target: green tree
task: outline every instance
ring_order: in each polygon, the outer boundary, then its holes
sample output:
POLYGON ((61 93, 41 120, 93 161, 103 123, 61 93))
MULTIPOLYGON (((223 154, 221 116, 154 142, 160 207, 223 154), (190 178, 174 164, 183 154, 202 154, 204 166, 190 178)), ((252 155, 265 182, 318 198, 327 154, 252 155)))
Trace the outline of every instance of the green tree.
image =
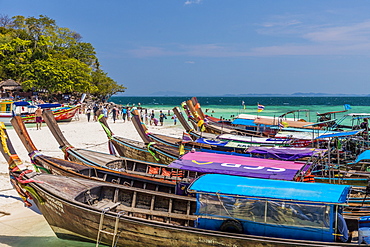
POLYGON ((80 92, 81 93, 91 93, 100 98, 105 99, 118 92, 123 92, 126 88, 107 76, 105 72, 101 70, 94 47, 90 43, 82 42, 81 35, 67 28, 58 27, 55 21, 46 16, 40 15, 39 18, 31 17, 15 16, 11 18, 0 14, 0 78, 11 78, 20 82, 24 89, 29 89, 46 90, 51 93, 61 92, 66 93, 80 92))
POLYGON ((47 60, 37 60, 30 64, 24 65, 22 77, 27 79, 25 79, 22 84, 24 88, 29 89, 33 88, 38 90, 47 89, 48 92, 53 93, 62 92, 66 93, 79 92, 88 92, 91 90, 96 90, 90 85, 91 77, 91 68, 87 65, 76 59, 72 58, 63 59, 55 58, 51 58, 47 60))

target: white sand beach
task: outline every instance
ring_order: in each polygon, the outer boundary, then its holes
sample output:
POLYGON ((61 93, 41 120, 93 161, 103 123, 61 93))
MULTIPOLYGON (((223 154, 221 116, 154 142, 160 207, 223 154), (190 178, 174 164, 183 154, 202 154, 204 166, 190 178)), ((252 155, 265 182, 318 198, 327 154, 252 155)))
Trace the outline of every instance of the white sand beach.
MULTIPOLYGON (((80 242, 68 241, 58 239, 42 216, 35 207, 27 208, 9 182, 8 167, 7 162, 1 154, 0 157, 0 246, 71 246, 95 246, 95 244, 85 244, 80 242)), ((59 125, 67 140, 75 147, 84 148, 108 153, 108 144, 106 135, 99 123, 91 121, 87 122, 85 114, 80 114, 78 119, 68 123, 61 123, 59 125)), ((55 157, 63 158, 63 154, 47 126, 43 123, 42 130, 36 130, 36 125, 27 125, 28 131, 36 147, 44 154, 55 157)), ((117 120, 114 124, 112 119, 108 119, 108 123, 114 134, 135 140, 141 140, 131 121, 123 123, 121 119, 117 120)), ((10 139, 21 160, 31 168, 32 166, 26 150, 12 127, 8 127, 7 131, 10 139)), ((183 130, 180 124, 175 126, 170 121, 165 123, 165 126, 148 126, 149 130, 155 133, 160 133, 180 137, 183 130)))

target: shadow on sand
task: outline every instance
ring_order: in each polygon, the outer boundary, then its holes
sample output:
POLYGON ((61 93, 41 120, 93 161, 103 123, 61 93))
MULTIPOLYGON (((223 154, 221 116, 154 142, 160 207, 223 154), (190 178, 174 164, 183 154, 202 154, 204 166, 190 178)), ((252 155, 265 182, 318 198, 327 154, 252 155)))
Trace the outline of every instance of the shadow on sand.
MULTIPOLYGON (((17 200, 21 202, 22 202, 24 201, 20 198, 21 197, 15 196, 0 194, 0 201, 2 198, 6 199, 13 199, 17 200)), ((32 206, 28 208, 36 213, 41 215, 41 213, 37 207, 36 207, 34 202, 31 200, 28 201, 32 204, 32 206)))
MULTIPOLYGON (((76 241, 72 241, 60 239, 56 237, 45 237, 39 236, 41 237, 25 236, 9 236, 1 235, 0 233, 0 246, 4 246, 2 244, 14 247, 34 246, 41 247, 92 247, 97 245, 94 243, 82 242, 76 241)), ((101 245, 99 246, 103 246, 105 245, 101 245)))

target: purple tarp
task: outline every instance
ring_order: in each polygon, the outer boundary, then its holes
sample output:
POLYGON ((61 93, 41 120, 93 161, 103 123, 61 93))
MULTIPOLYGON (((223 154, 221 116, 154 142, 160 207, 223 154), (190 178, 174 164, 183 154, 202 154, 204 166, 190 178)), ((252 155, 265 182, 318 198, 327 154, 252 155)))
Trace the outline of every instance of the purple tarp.
POLYGON ((310 157, 313 155, 318 155, 323 153, 327 151, 326 149, 306 148, 302 148, 280 147, 260 147, 254 146, 247 149, 247 153, 258 154, 264 155, 268 158, 271 158, 283 160, 294 160, 306 157, 310 157))
POLYGON ((169 165, 168 167, 204 173, 213 173, 233 175, 258 178, 286 180, 293 180, 298 171, 306 164, 291 161, 287 161, 264 159, 238 156, 201 152, 197 152, 191 153, 189 152, 181 157, 180 159, 176 160, 169 165))

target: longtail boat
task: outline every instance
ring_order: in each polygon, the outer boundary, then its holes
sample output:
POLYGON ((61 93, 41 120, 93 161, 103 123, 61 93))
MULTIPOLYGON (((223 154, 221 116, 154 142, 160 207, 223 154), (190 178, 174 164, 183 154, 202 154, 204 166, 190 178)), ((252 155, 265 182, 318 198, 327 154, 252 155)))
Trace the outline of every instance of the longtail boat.
MULTIPOLYGON (((173 222, 166 220, 167 223, 178 224, 184 224, 184 226, 191 226, 193 225, 198 228, 220 231, 233 232, 241 234, 246 233, 251 235, 251 230, 246 232, 242 229, 249 229, 249 224, 256 224, 255 211, 250 217, 250 213, 245 215, 239 213, 243 212, 241 205, 245 206, 245 210, 250 210, 251 206, 258 211, 266 211, 262 208, 258 209, 252 204, 257 203, 257 205, 267 205, 266 202, 261 203, 256 201, 251 204, 251 195, 247 196, 233 190, 234 195, 228 195, 230 190, 228 188, 233 188, 239 184, 243 184, 243 186, 249 186, 248 181, 252 184, 261 183, 269 189, 278 187, 277 184, 284 181, 271 182, 272 180, 247 180, 251 178, 232 177, 228 178, 223 175, 221 177, 215 178, 205 179, 201 186, 197 186, 191 185, 189 191, 192 193, 198 194, 196 193, 204 194, 205 190, 203 189, 209 190, 205 193, 209 196, 206 202, 203 195, 202 199, 197 196, 197 210, 190 210, 188 197, 179 196, 175 197, 159 192, 151 191, 156 195, 147 196, 145 195, 152 193, 148 190, 143 190, 139 191, 134 188, 128 189, 131 192, 127 192, 127 187, 128 186, 124 186, 126 193, 131 193, 132 199, 127 206, 118 206, 124 203, 123 202, 119 202, 120 198, 126 198, 124 201, 127 202, 127 196, 122 197, 124 192, 118 192, 119 188, 115 185, 100 185, 105 188, 110 187, 115 187, 106 189, 109 191, 104 193, 105 195, 96 196, 90 192, 98 190, 99 194, 104 188, 97 188, 96 182, 89 180, 80 180, 77 178, 70 178, 47 175, 48 176, 37 175, 33 177, 27 175, 30 171, 17 172, 20 164, 19 157, 18 159, 5 132, 2 136, 6 141, 4 142, 1 150, 4 156, 9 162, 13 178, 12 183, 16 186, 18 191, 24 200, 30 196, 21 188, 28 188, 28 191, 32 191, 32 197, 36 199, 36 203, 53 229, 56 233, 58 237, 82 240, 84 241, 93 240, 89 237, 85 238, 87 233, 80 235, 80 227, 75 228, 75 224, 66 224, 64 220, 59 219, 55 215, 55 209, 46 204, 50 203, 55 206, 55 203, 58 203, 59 207, 63 213, 65 208, 67 212, 59 217, 66 219, 72 219, 83 222, 86 218, 84 212, 80 212, 75 208, 68 208, 66 204, 62 200, 59 204, 55 198, 56 195, 59 201, 64 196, 59 193, 63 193, 66 191, 76 192, 76 188, 86 189, 91 183, 96 184, 89 189, 88 189, 82 202, 86 204, 89 208, 97 206, 101 209, 106 209, 101 212, 101 217, 108 217, 109 211, 111 210, 110 206, 112 206, 113 214, 118 213, 123 209, 127 213, 135 218, 142 217, 153 220, 153 217, 162 222, 166 221, 158 216, 162 216, 164 215, 157 212, 153 212, 154 204, 159 203, 164 201, 167 206, 168 204, 168 212, 173 209, 181 207, 186 208, 181 211, 186 212, 185 217, 181 217, 177 211, 174 215, 166 213, 164 217, 170 217, 173 222), (226 210, 223 214, 218 210, 215 211, 204 211, 205 208, 210 208, 203 206, 208 202, 210 206, 214 204, 212 201, 208 201, 212 197, 211 193, 216 193, 219 199, 226 195, 225 201, 222 201, 222 207, 226 210), (44 189, 37 188, 39 185, 43 188, 43 184, 39 184, 36 182, 46 182, 46 187, 52 186, 51 190, 55 190, 58 194, 57 195, 43 194, 44 189), (230 202, 230 197, 238 198, 236 203, 239 205, 234 213, 231 208, 226 209, 230 202), (217 224, 217 216, 215 215, 210 218, 203 212, 207 212, 208 215, 217 213, 215 214, 227 215, 225 214, 234 215, 231 219, 226 219, 222 217, 217 224), (217 187, 217 191, 209 191, 210 186, 216 188, 215 186, 221 184, 224 183, 223 190, 219 190, 220 186, 217 187), (74 213, 68 211, 72 210, 84 218, 80 220, 74 213), (235 222, 236 212, 241 218, 235 222), (243 195, 246 199, 245 204, 241 204, 243 195), (179 206, 176 206, 175 202, 170 202, 174 197, 179 206), (190 216, 195 216, 198 218, 191 218, 196 221, 190 222, 190 216), (151 210, 142 210, 144 204, 149 209, 151 210), (147 203, 140 201, 140 197, 144 201, 147 197, 147 203), (181 202, 183 198, 186 198, 187 203, 181 202), (28 185, 32 186, 34 190, 30 190, 28 185), (7 143, 7 148, 4 148, 4 143, 7 143), (270 183, 278 183, 274 185, 267 185, 270 183), (27 177, 27 179, 23 181, 23 177, 27 177), (230 181, 234 181, 234 184, 230 183, 230 181), (153 198, 158 197, 158 201, 153 198), (89 198, 92 200, 85 202, 89 198), (136 201, 139 198, 139 204, 136 201), (226 182, 222 180, 226 178, 226 182), (32 185, 36 185, 35 189, 32 185), (70 216, 65 214, 73 214, 70 216), (213 219, 212 222, 208 220, 213 219), (66 205, 66 206, 60 206, 61 205, 66 205), (241 179, 244 181, 239 181, 241 179), (9 150, 11 151, 4 151, 9 150)), ((294 226, 290 230, 296 233, 300 231, 306 232, 307 230, 312 233, 305 233, 305 237, 299 237, 305 239, 309 235, 308 239, 319 239, 323 241, 333 241, 329 236, 330 234, 322 239, 320 239, 323 234, 319 234, 321 237, 317 236, 313 237, 312 234, 313 234, 312 230, 306 229, 307 222, 297 224, 299 229, 299 225, 305 225, 301 230, 297 229, 297 225, 293 219, 294 226)), ((279 212, 276 217, 283 220, 283 222, 272 222, 272 225, 276 229, 266 233, 262 233, 262 235, 274 236, 283 223, 285 230, 291 228, 285 224, 291 225, 286 221, 286 217, 293 217, 290 214, 282 218, 279 212)), ((354 211, 350 212, 350 217, 344 210, 342 215, 345 215, 349 225, 348 228, 351 232, 355 230, 359 216, 355 216, 354 211)), ((118 229, 116 220, 116 224, 110 223, 108 227, 114 227, 109 230, 107 235, 113 235, 113 239, 108 236, 108 241, 113 241, 115 244, 115 239, 122 230, 118 229), (108 234, 115 232, 116 234, 108 234)), ((325 198, 327 204, 328 203, 327 199, 329 197, 328 192, 333 190, 334 188, 330 189, 325 185, 312 185, 311 192, 307 192, 308 194, 312 194, 312 190, 318 193, 318 187, 326 187, 321 189, 326 193, 320 192, 325 198)), ((95 234, 93 239, 96 239, 97 243, 104 242, 103 234, 108 231, 103 230, 103 223, 101 218, 100 218, 97 236, 95 234)), ((347 224, 338 214, 332 214, 334 215, 330 222, 332 221, 336 224, 327 224, 330 225, 337 226, 336 220, 339 222, 338 225, 342 224, 347 224)), ((294 188, 298 190, 302 193, 301 183, 295 183, 293 184, 285 184, 285 189, 294 188)), ((348 204, 349 196, 349 186, 346 186, 347 192, 336 193, 341 196, 341 201, 345 197, 348 204)), ((284 207, 282 208, 290 208, 295 211, 297 210, 295 201, 291 206, 287 206, 286 202, 281 202, 284 207)), ((317 206, 319 199, 317 199, 318 194, 310 195, 318 200, 313 202, 317 211, 317 206)), ((80 196, 73 196, 69 195, 68 198, 70 199, 79 201, 80 196)), ((333 207, 332 212, 342 212, 342 208, 335 208, 333 207)), ((271 194, 273 194, 275 198, 272 203, 272 205, 276 205, 276 195, 277 191, 271 194)), ((346 240, 348 239, 342 229, 339 235, 343 235, 346 240)), ((263 199, 266 199, 266 192, 259 192, 263 195, 263 199)), ((299 199, 293 198, 293 201, 298 200, 302 204, 302 198, 299 199)), ((307 202, 303 202, 305 210, 307 210, 307 202)), ((261 232, 253 232, 253 234, 261 235, 261 232)), ((343 202, 340 202, 337 207, 343 206, 343 202)), ((283 198, 286 199, 292 204, 292 199, 283 198)), ((301 214, 294 217, 302 218, 301 214)), ((256 195, 254 195, 252 200, 252 201, 256 199, 256 195)), ((159 210, 163 210, 163 207, 159 207, 159 210)), ((333 229, 329 229, 329 231, 337 231, 333 229)), ((125 244, 129 240, 125 239, 125 244)), ((330 200, 337 197, 333 196, 330 200)), ((90 227, 95 224, 89 224, 90 227)), ((210 176, 218 176, 216 175, 207 175, 210 176)), ((271 222, 263 222, 270 224, 271 222)), ((324 232, 328 231, 324 228, 324 232)), ((286 192, 281 193, 286 195, 286 192)), ((292 195, 297 194, 293 192, 292 195)), ((279 236, 286 236, 282 234, 279 236)), ((200 178, 204 180, 204 177, 200 178)), ((332 204, 332 201, 328 204, 332 204)))
POLYGON ((36 123, 36 118, 34 112, 36 107, 46 108, 50 109, 54 107, 52 111, 55 118, 58 122, 62 122, 71 121, 75 116, 78 112, 81 106, 80 104, 73 106, 63 106, 59 104, 42 104, 35 106, 32 105, 28 102, 24 101, 2 100, 0 103, 0 121, 9 126, 12 124, 10 122, 13 117, 17 115, 22 117, 23 121, 26 123, 36 123), (31 112, 27 109, 32 109, 33 112, 29 113, 31 112))
POLYGON ((348 234, 358 230, 359 218, 346 222, 341 213, 351 187, 338 185, 308 186, 302 183, 294 183, 294 187, 288 182, 235 177, 227 175, 210 174, 201 177, 190 186, 189 192, 197 194, 197 198, 180 196, 118 185, 112 185, 90 180, 44 174, 35 174, 19 170, 10 162, 12 182, 24 199, 29 199, 31 192, 33 200, 55 233, 60 238, 82 241, 87 241, 116 246, 216 246, 289 246, 358 246, 357 242, 352 242, 348 234), (238 185, 244 187, 237 190, 238 185), (262 185, 256 188, 256 184, 262 185), (271 188, 275 188, 272 193, 271 188))
MULTIPOLYGON (((227 134, 218 135, 201 132, 195 130, 190 127, 179 108, 174 106, 173 111, 179 120, 186 132, 192 139, 194 141, 201 142, 205 141, 206 143, 210 140, 215 140, 224 145, 230 148, 242 148, 246 154, 247 153, 260 157, 262 156, 266 158, 273 158, 285 160, 292 160, 305 158, 310 157, 313 155, 320 154, 324 153, 326 149, 311 148, 285 147, 281 147, 285 145, 289 146, 290 140, 286 138, 267 138, 251 136, 247 136, 227 134), (266 140, 270 140, 270 143, 266 142, 266 140)), ((211 143, 214 145, 217 145, 216 141, 211 143)))
POLYGON ((227 141, 215 140, 200 138, 193 140, 189 137, 185 142, 184 138, 178 138, 151 132, 149 131, 141 119, 137 111, 133 111, 132 121, 139 135, 145 144, 153 143, 157 143, 165 145, 174 148, 175 150, 179 150, 182 148, 184 152, 193 150, 197 151, 208 152, 213 152, 245 156, 249 157, 250 155, 245 153, 245 146, 228 146, 229 142, 227 141))
POLYGON ((191 99, 186 101, 181 104, 184 110, 188 117, 188 119, 194 127, 194 129, 198 129, 203 132, 213 133, 218 135, 223 134, 248 135, 246 136, 265 136, 273 133, 268 132, 266 134, 264 130, 256 129, 252 129, 241 127, 237 124, 232 124, 231 121, 225 121, 224 119, 220 119, 204 114, 196 97, 192 97, 191 99))
POLYGON ((101 113, 98 119, 107 135, 109 141, 114 147, 117 151, 120 156, 136 159, 143 160, 156 163, 164 164, 168 164, 179 157, 180 154, 178 149, 161 144, 150 142, 146 144, 142 142, 135 141, 122 137, 113 134, 113 133, 109 127, 105 117, 101 113))
MULTIPOLYGON (((150 164, 143 164, 122 158, 108 157, 113 155, 90 155, 90 159, 77 151, 76 151, 70 156, 74 158, 75 162, 48 156, 43 154, 36 147, 30 137, 24 123, 18 115, 11 120, 11 122, 21 141, 29 154, 32 163, 35 167, 35 169, 42 172, 71 177, 86 178, 98 181, 102 181, 134 187, 143 188, 150 190, 162 191, 168 193, 176 194, 176 183, 171 180, 157 179, 147 176, 138 175, 124 169, 123 167, 130 168, 141 169, 145 168, 149 170, 150 164), (103 163, 101 162, 104 158, 110 158, 103 163), (117 170, 117 164, 121 164, 117 170), (124 162, 127 166, 123 166, 124 162)), ((90 153, 85 151, 85 155, 90 153)), ((12 155, 16 155, 16 153, 12 153, 12 155)))
MULTIPOLYGON (((82 104, 78 104, 74 106, 61 106, 60 104, 56 104, 60 106, 56 107, 53 105, 55 104, 43 104, 41 105, 37 105, 43 109, 50 109, 56 121, 61 122, 69 122, 73 119, 80 109, 82 104), (51 108, 54 107, 55 107, 55 108, 51 108)), ((25 115, 21 115, 22 119, 25 123, 35 123, 36 121, 36 117, 34 113, 33 113, 25 115)))
MULTIPOLYGON (((289 147, 292 140, 288 138, 271 138, 225 134, 214 136, 211 139, 193 135, 193 140, 189 137, 186 141, 180 138, 150 132, 145 125, 136 111, 133 111, 132 121, 139 135, 146 144, 153 142, 159 143, 179 149, 183 145, 184 149, 189 151, 195 148, 195 150, 200 151, 208 152, 208 151, 226 154, 230 153, 235 155, 250 156, 246 151, 249 147, 257 146, 266 147, 276 147, 287 146, 289 147)), ((301 154, 304 156, 311 156, 313 152, 306 152, 301 154)), ((295 149, 294 153, 299 153, 302 149, 295 149)), ((193 132, 189 129, 190 135, 193 132)), ((177 114, 179 114, 177 110, 177 114)))
POLYGON ((75 147, 68 142, 58 125, 48 110, 42 113, 49 129, 58 143, 60 148, 63 152, 66 159, 91 166, 105 168, 120 172, 164 180, 173 182, 174 185, 176 181, 180 182, 189 181, 189 178, 193 178, 197 176, 188 172, 185 174, 175 169, 169 169, 167 165, 147 161, 144 159, 134 159, 126 157, 85 149, 75 147), (178 175, 182 173, 182 177, 178 175))

